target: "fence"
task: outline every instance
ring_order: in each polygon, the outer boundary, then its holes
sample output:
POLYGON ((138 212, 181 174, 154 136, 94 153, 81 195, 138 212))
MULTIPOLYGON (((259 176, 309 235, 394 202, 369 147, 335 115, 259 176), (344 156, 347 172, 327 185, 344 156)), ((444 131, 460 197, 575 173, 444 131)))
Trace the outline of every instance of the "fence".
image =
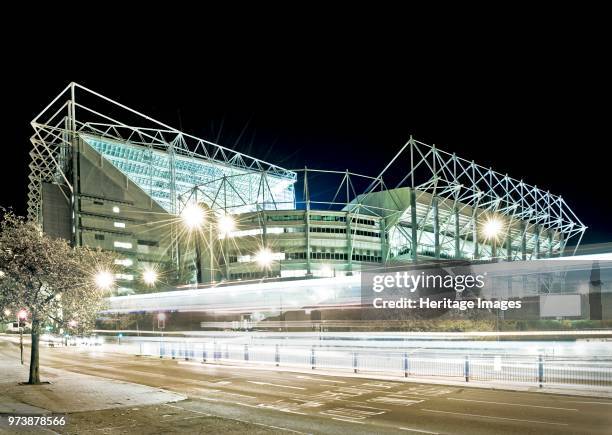
POLYGON ((135 346, 123 348, 143 355, 175 359, 196 360, 205 363, 253 363, 302 368, 344 370, 367 373, 383 373, 390 376, 450 378, 467 382, 472 380, 543 385, 556 385, 602 387, 612 390, 612 363, 608 361, 603 362, 562 359, 541 356, 531 357, 505 355, 501 356, 424 356, 398 351, 380 352, 363 350, 358 351, 317 346, 301 347, 286 345, 261 345, 206 342, 201 343, 193 342, 165 341, 153 342, 140 342, 135 346))

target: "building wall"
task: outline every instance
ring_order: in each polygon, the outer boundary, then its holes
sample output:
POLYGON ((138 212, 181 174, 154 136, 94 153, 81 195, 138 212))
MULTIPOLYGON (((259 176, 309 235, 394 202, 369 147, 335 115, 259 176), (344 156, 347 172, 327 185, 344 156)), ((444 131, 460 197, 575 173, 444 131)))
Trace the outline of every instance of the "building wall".
POLYGON ((167 223, 170 215, 140 188, 87 144, 81 141, 79 157, 79 190, 77 227, 78 231, 78 243, 84 246, 94 247, 116 252, 118 257, 117 272, 119 293, 127 293, 144 288, 140 278, 143 268, 150 266, 165 268, 171 261, 171 238, 170 229, 167 223))

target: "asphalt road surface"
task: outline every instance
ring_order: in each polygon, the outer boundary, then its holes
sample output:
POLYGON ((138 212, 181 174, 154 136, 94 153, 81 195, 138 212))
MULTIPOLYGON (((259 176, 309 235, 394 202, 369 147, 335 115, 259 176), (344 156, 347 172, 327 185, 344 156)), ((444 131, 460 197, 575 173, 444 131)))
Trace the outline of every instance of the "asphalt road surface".
MULTIPOLYGON (((41 365, 82 373, 154 386, 187 395, 190 399, 166 406, 187 415, 192 414, 195 418, 181 421, 181 432, 206 432, 198 415, 224 418, 255 424, 262 432, 367 434, 378 433, 451 434, 612 434, 612 400, 608 399, 493 390, 401 382, 393 382, 317 374, 316 370, 305 374, 276 370, 211 365, 193 362, 126 355, 67 348, 43 348, 41 365)), ((105 432, 112 432, 113 421, 105 423, 105 432)), ((132 433, 146 432, 132 427, 132 433)))

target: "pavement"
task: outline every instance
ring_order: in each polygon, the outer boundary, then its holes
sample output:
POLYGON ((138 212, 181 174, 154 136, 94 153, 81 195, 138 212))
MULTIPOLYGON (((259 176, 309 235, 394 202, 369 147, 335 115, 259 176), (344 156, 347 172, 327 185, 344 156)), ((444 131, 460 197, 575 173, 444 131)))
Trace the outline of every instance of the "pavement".
POLYGON ((408 381, 372 379, 324 374, 315 370, 308 373, 214 365, 193 362, 144 357, 106 352, 101 349, 43 348, 41 360, 43 367, 148 387, 156 391, 170 392, 188 399, 156 405, 70 413, 67 427, 51 429, 60 433, 285 433, 365 434, 378 433, 465 434, 609 434, 612 426, 612 400, 607 398, 486 389, 454 385, 437 385, 408 381))

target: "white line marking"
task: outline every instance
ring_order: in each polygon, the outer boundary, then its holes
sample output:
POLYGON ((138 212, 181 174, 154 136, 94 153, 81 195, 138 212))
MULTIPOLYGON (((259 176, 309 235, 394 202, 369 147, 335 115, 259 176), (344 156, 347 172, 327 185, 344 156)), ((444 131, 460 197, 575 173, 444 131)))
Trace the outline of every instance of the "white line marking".
POLYGON ((257 397, 255 396, 248 395, 236 393, 227 392, 225 391, 220 392, 223 394, 234 396, 243 397, 253 399, 257 399, 257 397))
POLYGON ((610 405, 612 405, 612 402, 606 402, 588 401, 566 401, 569 403, 574 403, 591 404, 610 405))
POLYGON ((363 422, 357 421, 346 419, 338 418, 336 417, 332 417, 332 419, 340 421, 353 423, 360 424, 364 424, 363 422))
POLYGON ((305 390, 307 389, 302 387, 290 386, 284 385, 271 383, 258 381, 246 381, 253 384, 262 385, 266 385, 284 388, 294 389, 305 390))
POLYGON ((553 425, 557 425, 568 426, 568 423, 563 423, 549 422, 533 420, 517 419, 511 418, 490 416, 473 414, 444 411, 425 409, 421 409, 421 410, 430 412, 450 414, 465 416, 485 418, 495 419, 524 422, 544 424, 553 425))
POLYGON ((462 401, 482 403, 513 406, 531 407, 536 408, 551 409, 571 411, 578 411, 578 409, 569 408, 565 408, 545 406, 522 404, 509 403, 501 402, 485 401, 469 399, 453 398, 447 398, 447 400, 462 401))
POLYGON ((308 376, 303 375, 299 375, 295 377, 301 379, 313 380, 321 382, 341 383, 343 384, 347 382, 344 381, 332 380, 330 380, 319 378, 315 378, 308 376))
POLYGON ((423 433, 435 435, 439 435, 439 433, 418 429, 409 428, 405 427, 399 427, 400 430, 402 430, 416 432, 423 433))

